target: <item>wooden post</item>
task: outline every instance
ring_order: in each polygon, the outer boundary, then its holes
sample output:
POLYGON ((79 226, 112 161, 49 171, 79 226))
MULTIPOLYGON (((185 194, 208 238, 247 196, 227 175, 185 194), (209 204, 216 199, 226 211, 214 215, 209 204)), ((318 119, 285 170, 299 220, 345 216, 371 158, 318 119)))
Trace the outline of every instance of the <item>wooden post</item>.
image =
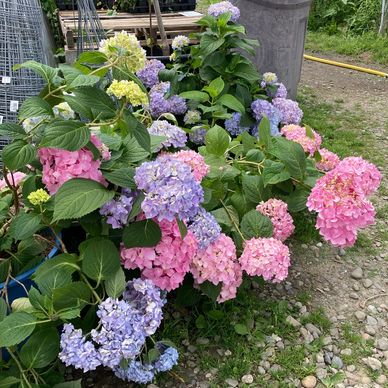
POLYGON ((382 4, 381 17, 379 29, 379 34, 383 34, 386 32, 388 23, 388 1, 386 0, 382 0, 382 4))
POLYGON ((162 42, 162 49, 163 55, 167 56, 170 54, 170 50, 165 31, 163 23, 163 21, 160 9, 159 0, 153 0, 154 8, 157 20, 162 42))

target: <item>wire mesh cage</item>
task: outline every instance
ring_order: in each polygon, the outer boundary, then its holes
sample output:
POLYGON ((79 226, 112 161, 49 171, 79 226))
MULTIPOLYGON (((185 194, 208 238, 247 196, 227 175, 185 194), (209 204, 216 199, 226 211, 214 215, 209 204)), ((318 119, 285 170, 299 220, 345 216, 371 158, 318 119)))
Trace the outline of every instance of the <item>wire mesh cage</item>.
MULTIPOLYGON (((25 99, 38 94, 44 85, 43 79, 33 72, 27 69, 13 70, 14 65, 22 63, 29 60, 33 60, 44 63, 50 62, 50 55, 45 44, 47 37, 44 33, 44 28, 45 24, 39 0, 0 0, 0 123, 13 122, 17 121, 18 110, 25 99)), ((0 138, 0 152, 9 140, 5 138, 0 138)))

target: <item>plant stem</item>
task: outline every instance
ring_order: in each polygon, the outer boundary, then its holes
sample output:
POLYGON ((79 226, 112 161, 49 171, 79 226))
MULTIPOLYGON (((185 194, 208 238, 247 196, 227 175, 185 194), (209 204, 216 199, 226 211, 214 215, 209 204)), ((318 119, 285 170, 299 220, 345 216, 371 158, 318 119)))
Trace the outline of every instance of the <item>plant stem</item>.
POLYGON ((90 283, 86 277, 83 273, 81 273, 81 277, 86 284, 90 289, 92 293, 96 299, 98 303, 101 303, 102 300, 96 292, 94 288, 92 287, 90 283))
POLYGON ((32 386, 29 382, 27 378, 24 373, 24 371, 19 361, 15 355, 8 346, 6 349, 13 359, 18 367, 21 373, 22 377, 26 383, 29 388, 32 388, 32 386))
POLYGON ((244 242, 246 241, 242 233, 237 225, 234 220, 227 207, 223 201, 224 200, 220 200, 220 201, 226 212, 228 216, 228 217, 238 233, 244 242))
POLYGON ((3 168, 3 173, 4 179, 7 185, 12 192, 14 200, 15 214, 18 214, 19 210, 19 200, 17 190, 12 172, 10 172, 12 178, 13 184, 12 186, 7 175, 7 170, 5 166, 5 164, 3 168))

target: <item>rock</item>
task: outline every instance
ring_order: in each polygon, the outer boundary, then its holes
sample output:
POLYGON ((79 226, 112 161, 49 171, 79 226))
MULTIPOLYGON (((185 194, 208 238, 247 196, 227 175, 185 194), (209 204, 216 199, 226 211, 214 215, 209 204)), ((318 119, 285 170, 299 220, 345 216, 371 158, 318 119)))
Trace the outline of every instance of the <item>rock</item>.
POLYGON ((328 365, 330 365, 333 357, 333 353, 331 352, 325 352, 324 355, 324 362, 328 365))
POLYGON ((266 374, 266 370, 261 366, 258 367, 258 372, 260 375, 264 375, 266 374))
POLYGON ((346 251, 342 248, 340 248, 339 251, 339 255, 342 256, 346 255, 346 251))
POLYGON ((362 311, 356 311, 354 314, 356 318, 360 321, 364 321, 364 320, 366 316, 366 314, 362 311))
POLYGON ((316 362, 319 363, 323 363, 325 362, 324 359, 323 355, 321 353, 317 353, 316 358, 316 362))
POLYGON ((365 332, 370 335, 373 336, 376 334, 376 331, 374 327, 369 325, 368 324, 365 328, 365 332))
POLYGON ((347 371, 352 372, 354 372, 356 369, 355 365, 350 365, 348 366, 347 367, 347 371))
POLYGON ((342 369, 344 365, 342 359, 340 357, 336 356, 335 355, 332 359, 331 364, 331 366, 337 369, 342 369))
POLYGON ((358 280, 362 279, 363 275, 363 271, 361 267, 358 267, 351 272, 351 277, 354 279, 358 280))
POLYGON ((254 380, 253 376, 250 374, 249 374, 242 376, 241 380, 243 382, 241 383, 248 384, 252 384, 254 380))
POLYGON ((192 353, 196 352, 197 348, 197 347, 193 345, 189 345, 188 347, 188 351, 191 353, 192 353))
POLYGON ((287 323, 296 328, 299 328, 301 325, 301 323, 297 320, 291 316, 289 314, 286 319, 286 323, 287 323))
POLYGON ((316 373, 317 378, 321 380, 327 377, 327 370, 323 368, 317 368, 315 373, 316 373))
POLYGON ((313 336, 306 328, 302 327, 300 328, 300 332, 304 338, 305 343, 309 344, 310 343, 314 341, 314 337, 313 336))
POLYGON ((366 318, 367 325, 373 325, 371 326, 377 325, 378 322, 377 319, 369 315, 366 318))
POLYGON ((350 293, 349 296, 351 299, 358 300, 359 298, 358 294, 356 293, 350 293))
POLYGON ((311 376, 305 376, 307 377, 303 378, 301 382, 303 387, 308 388, 314 388, 316 386, 317 382, 317 380, 315 376, 309 375, 311 376))
POLYGON ((322 344, 325 346, 329 345, 332 343, 332 339, 331 336, 325 336, 322 341, 322 344))
POLYGON ((368 357, 363 359, 363 362, 368 366, 374 371, 381 369, 382 365, 382 363, 377 359, 373 357, 368 357))
POLYGON ((231 387, 237 387, 239 383, 238 382, 237 380, 230 378, 229 378, 225 380, 226 384, 231 387))
POLYGON ((363 285, 365 288, 369 288, 373 285, 373 281, 370 279, 364 279, 363 281, 363 285))
POLYGON ((228 357, 232 355, 232 353, 229 349, 225 350, 224 355, 224 356, 228 357))
POLYGON ((209 340, 208 338, 198 338, 196 341, 197 344, 200 345, 208 345, 210 341, 209 340))
POLYGON ((382 351, 387 351, 388 349, 388 339, 384 337, 376 341, 376 348, 382 351))
POLYGON ((342 355, 349 356, 352 354, 352 350, 350 348, 346 348, 346 349, 341 350, 340 354, 342 355))
POLYGON ((282 371, 282 367, 280 365, 276 364, 275 364, 271 366, 269 370, 270 373, 276 373, 280 371, 281 369, 282 371))
POLYGON ((379 376, 376 380, 377 383, 382 385, 386 383, 387 382, 387 378, 386 376, 382 374, 382 375, 379 376))
POLYGON ((360 291, 360 287, 358 283, 354 283, 352 287, 354 291, 360 291))
POLYGON ((147 388, 160 388, 156 385, 154 384, 151 384, 147 385, 147 388))

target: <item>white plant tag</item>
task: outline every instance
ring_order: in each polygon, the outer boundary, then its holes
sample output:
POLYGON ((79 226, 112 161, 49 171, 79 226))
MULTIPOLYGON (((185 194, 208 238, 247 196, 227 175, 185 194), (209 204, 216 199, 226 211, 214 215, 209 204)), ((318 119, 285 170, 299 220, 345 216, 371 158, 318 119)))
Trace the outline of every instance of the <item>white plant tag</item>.
POLYGON ((0 124, 4 123, 3 122, 3 116, 0 116, 0 124))
POLYGON ((9 76, 2 76, 2 83, 5 84, 10 84, 11 82, 11 77, 9 76))
POLYGON ((10 102, 10 112, 17 112, 19 108, 19 101, 13 100, 11 101, 10 102))

